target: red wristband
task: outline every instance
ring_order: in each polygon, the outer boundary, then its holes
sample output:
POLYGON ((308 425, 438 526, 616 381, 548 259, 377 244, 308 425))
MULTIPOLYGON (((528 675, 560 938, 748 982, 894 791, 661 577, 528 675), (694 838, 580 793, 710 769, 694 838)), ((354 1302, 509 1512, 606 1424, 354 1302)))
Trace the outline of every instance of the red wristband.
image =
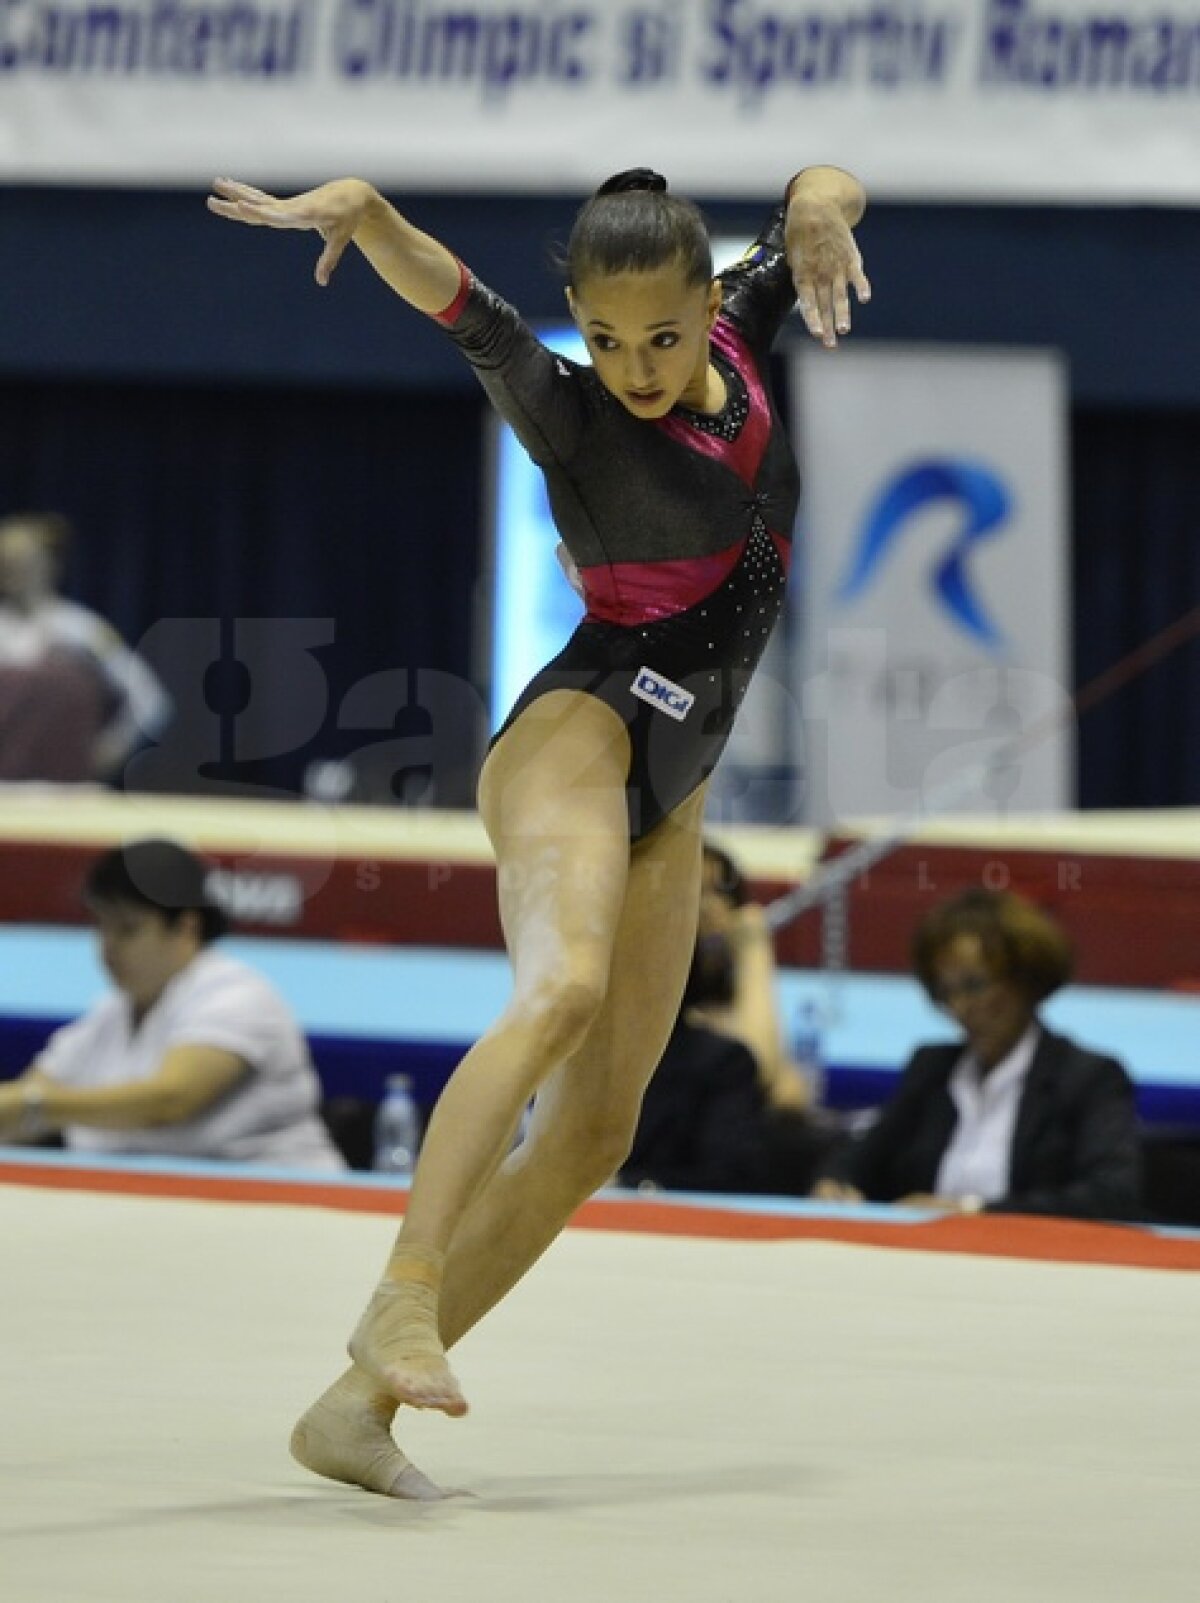
POLYGON ((462 261, 457 259, 460 274, 458 290, 451 302, 440 312, 432 314, 435 320, 443 326, 450 327, 456 323, 464 307, 471 288, 472 278, 468 269, 462 261))

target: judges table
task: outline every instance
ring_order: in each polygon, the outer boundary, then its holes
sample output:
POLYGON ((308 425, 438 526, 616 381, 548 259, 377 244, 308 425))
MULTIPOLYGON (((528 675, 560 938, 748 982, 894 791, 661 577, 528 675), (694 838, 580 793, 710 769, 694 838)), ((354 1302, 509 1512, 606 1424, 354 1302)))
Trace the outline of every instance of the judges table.
MULTIPOLYGON (((18 788, 0 791, 0 1073, 16 1073, 34 1056, 50 1029, 88 1006, 105 986, 79 893, 87 866, 101 850, 126 840, 168 834, 205 853, 216 865, 211 887, 239 924, 227 947, 275 980, 308 1032, 328 1095, 376 1099, 387 1073, 412 1074, 419 1100, 430 1104, 457 1058, 504 1007, 509 985, 495 913, 494 877, 486 839, 471 815, 288 803, 182 799, 18 788)), ((828 1101, 839 1107, 879 1102, 916 1044, 950 1037, 946 1020, 930 1006, 907 969, 912 924, 929 905, 971 884, 1012 885, 1047 906, 1066 926, 1078 950, 1078 980, 1049 1002, 1047 1024, 1123 1061, 1137 1085, 1140 1112, 1149 1126, 1200 1128, 1200 959, 1194 911, 1200 900, 1200 812, 1069 816, 1003 821, 959 820, 930 827, 851 884, 845 969, 834 973, 820 969, 821 919, 809 914, 780 933, 780 1006, 785 1028, 813 1002, 822 1021, 828 1101)), ((872 831, 867 824, 832 840, 801 829, 738 828, 713 831, 743 866, 760 901, 781 894, 872 831)))

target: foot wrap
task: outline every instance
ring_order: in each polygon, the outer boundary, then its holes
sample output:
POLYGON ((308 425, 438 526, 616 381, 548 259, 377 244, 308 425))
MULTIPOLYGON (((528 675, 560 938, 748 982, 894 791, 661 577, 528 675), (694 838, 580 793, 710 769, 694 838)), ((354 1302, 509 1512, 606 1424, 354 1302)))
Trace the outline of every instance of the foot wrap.
POLYGON ((370 1387, 341 1380, 320 1397, 299 1420, 291 1435, 290 1452, 299 1464, 317 1474, 393 1498, 428 1502, 439 1500, 446 1495, 398 1450, 390 1434, 389 1423, 394 1408, 370 1399, 370 1387))
POLYGON ((457 1417, 467 1411, 466 1402, 448 1365, 438 1330, 438 1304, 444 1255, 432 1249, 400 1245, 394 1251, 381 1282, 350 1339, 349 1350, 353 1359, 387 1392, 398 1401, 414 1407, 438 1409, 457 1417))

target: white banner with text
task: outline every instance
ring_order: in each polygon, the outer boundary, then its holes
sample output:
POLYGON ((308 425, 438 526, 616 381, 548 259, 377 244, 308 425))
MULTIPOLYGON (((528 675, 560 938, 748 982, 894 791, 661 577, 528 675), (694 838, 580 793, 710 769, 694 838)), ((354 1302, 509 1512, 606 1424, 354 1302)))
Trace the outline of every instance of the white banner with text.
POLYGON ((854 169, 874 195, 896 199, 1200 204, 1200 0, 645 0, 587 4, 561 0, 21 0, 0 0, 0 178, 26 182, 202 185, 219 173, 290 188, 352 173, 393 191, 589 191, 607 173, 633 164, 659 167, 679 189, 715 197, 774 193, 798 166, 828 162, 854 169))

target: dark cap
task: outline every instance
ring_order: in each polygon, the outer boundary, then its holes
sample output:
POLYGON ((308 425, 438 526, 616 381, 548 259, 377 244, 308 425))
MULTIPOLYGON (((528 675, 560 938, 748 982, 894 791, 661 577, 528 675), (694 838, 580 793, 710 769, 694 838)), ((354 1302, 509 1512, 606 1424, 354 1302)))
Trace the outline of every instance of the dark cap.
POLYGON ((175 840, 155 838, 128 843, 101 856, 91 867, 84 887, 88 902, 137 904, 168 915, 194 910, 203 915, 204 937, 206 943, 224 933, 229 922, 207 887, 212 866, 175 840))

